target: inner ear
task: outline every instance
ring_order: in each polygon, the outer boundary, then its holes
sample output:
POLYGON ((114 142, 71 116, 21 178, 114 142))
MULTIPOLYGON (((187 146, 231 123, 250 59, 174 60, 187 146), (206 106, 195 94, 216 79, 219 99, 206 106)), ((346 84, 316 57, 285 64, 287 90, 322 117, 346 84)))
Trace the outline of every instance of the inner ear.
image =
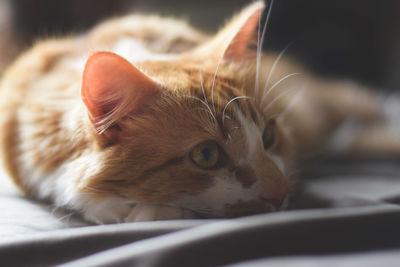
POLYGON ((159 85, 152 80, 140 70, 123 58, 113 53, 107 52, 97 52, 90 56, 87 62, 83 73, 81 94, 82 100, 86 106, 88 111, 90 120, 99 133, 104 133, 111 125, 118 129, 118 122, 126 115, 133 115, 140 112, 154 100, 160 92, 159 85))
POLYGON ((233 28, 233 36, 228 45, 224 53, 224 58, 235 61, 239 61, 243 59, 247 54, 249 47, 253 45, 257 45, 256 36, 256 30, 258 25, 261 18, 262 13, 265 7, 263 1, 258 1, 248 7, 241 12, 238 17, 233 20, 232 26, 227 25, 233 28))

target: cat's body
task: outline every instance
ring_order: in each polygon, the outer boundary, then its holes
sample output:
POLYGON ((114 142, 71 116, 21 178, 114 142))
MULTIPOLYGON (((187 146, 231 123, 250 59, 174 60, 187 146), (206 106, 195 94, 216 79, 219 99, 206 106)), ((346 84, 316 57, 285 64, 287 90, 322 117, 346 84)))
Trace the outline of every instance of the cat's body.
MULTIPOLYGON (((246 9, 214 37, 195 30, 177 20, 143 16, 130 16, 109 21, 80 37, 42 42, 19 58, 4 75, 1 87, 1 133, 0 138, 3 162, 16 183, 27 193, 38 198, 51 200, 56 205, 80 211, 88 219, 97 223, 184 218, 193 218, 199 214, 206 217, 228 217, 278 210, 287 200, 289 189, 287 178, 299 157, 303 157, 321 147, 329 149, 330 137, 350 113, 352 119, 360 123, 372 122, 371 129, 378 125, 383 115, 377 99, 371 94, 350 83, 329 82, 310 77, 306 74, 283 77, 302 70, 296 65, 283 60, 273 67, 277 55, 262 55, 258 61, 255 52, 247 49, 264 6, 258 1, 246 9)), ((351 139, 343 149, 370 149, 362 139, 351 139)), ((387 150, 400 151, 397 139, 387 145, 387 150)))

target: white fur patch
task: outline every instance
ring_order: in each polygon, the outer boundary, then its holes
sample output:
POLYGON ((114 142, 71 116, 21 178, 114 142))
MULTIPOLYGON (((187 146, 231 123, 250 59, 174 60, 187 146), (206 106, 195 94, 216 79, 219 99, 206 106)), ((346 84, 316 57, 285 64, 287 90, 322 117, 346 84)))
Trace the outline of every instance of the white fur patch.
POLYGON ((123 199, 117 198, 105 198, 101 200, 96 200, 92 198, 82 195, 74 200, 76 203, 78 199, 81 205, 83 204, 82 210, 84 218, 90 221, 94 222, 98 224, 117 223, 122 223, 131 210, 133 205, 127 201, 123 199))
POLYGON ((183 197, 179 200, 172 203, 174 205, 193 210, 202 214, 217 216, 224 216, 224 208, 226 204, 233 204, 240 200, 245 201, 257 199, 260 193, 257 183, 253 184, 251 188, 244 188, 242 184, 237 180, 235 174, 225 169, 219 169, 214 178, 215 182, 208 190, 201 194, 193 196, 187 196, 183 197))
POLYGON ((237 112, 239 121, 242 126, 241 128, 246 138, 246 142, 248 150, 246 159, 244 160, 250 164, 252 164, 253 160, 253 156, 254 157, 258 147, 263 144, 262 143, 261 136, 261 132, 259 128, 253 121, 246 118, 243 113, 239 110, 237 112))
MULTIPOLYGON (((33 188, 37 197, 41 199, 52 199, 56 207, 63 207, 75 210, 81 211, 84 217, 89 220, 98 224, 122 222, 129 213, 132 205, 132 201, 114 197, 104 197, 100 200, 93 197, 91 191, 96 194, 95 189, 88 188, 84 191, 82 191, 87 179, 97 173, 102 161, 101 154, 97 153, 90 154, 86 153, 72 161, 66 162, 53 171, 44 173, 34 167, 33 157, 35 156, 30 151, 28 142, 21 141, 20 145, 21 149, 27 151, 19 156, 20 175, 25 185, 29 188, 33 188)), ((24 134, 31 134, 29 124, 25 124, 23 129, 24 134)))

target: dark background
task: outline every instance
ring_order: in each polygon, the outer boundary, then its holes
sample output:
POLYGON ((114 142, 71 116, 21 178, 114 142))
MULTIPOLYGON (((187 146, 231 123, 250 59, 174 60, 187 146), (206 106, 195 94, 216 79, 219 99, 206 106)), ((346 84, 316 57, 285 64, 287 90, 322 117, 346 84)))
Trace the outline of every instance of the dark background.
MULTIPOLYGON (((400 86, 400 29, 400 1, 394 0, 325 0, 275 0, 265 42, 265 49, 279 51, 283 49, 288 43, 293 42, 287 53, 291 55, 319 74, 354 79, 382 90, 398 90, 400 86)), ((131 12, 155 13, 175 16, 186 19, 196 26, 206 31, 216 31, 233 13, 250 2, 241 0, 211 0, 194 1, 172 0, 86 0, 0 0, 2 7, 0 13, 0 23, 3 40, 0 44, 3 48, 3 60, 9 62, 18 52, 27 47, 35 40, 51 36, 58 36, 83 31, 102 19, 131 12)))

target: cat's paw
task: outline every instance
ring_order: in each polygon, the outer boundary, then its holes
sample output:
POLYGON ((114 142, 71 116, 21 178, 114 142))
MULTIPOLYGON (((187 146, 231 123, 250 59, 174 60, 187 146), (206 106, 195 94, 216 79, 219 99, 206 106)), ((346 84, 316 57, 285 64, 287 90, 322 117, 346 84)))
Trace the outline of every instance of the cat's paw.
POLYGON ((190 219, 196 217, 195 213, 189 210, 175 207, 167 206, 156 205, 146 204, 136 204, 135 206, 129 214, 125 219, 125 222, 153 221, 162 220, 185 219, 190 219))

